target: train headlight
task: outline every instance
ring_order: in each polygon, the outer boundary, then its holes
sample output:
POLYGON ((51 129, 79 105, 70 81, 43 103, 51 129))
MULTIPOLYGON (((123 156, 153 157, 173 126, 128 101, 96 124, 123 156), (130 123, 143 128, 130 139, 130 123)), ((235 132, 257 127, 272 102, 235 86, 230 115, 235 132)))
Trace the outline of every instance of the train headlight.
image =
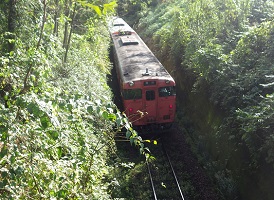
POLYGON ((170 83, 170 80, 166 80, 165 83, 168 84, 170 83))
POLYGON ((129 86, 131 86, 131 88, 134 84, 134 82, 132 80, 130 83, 129 81, 129 86))

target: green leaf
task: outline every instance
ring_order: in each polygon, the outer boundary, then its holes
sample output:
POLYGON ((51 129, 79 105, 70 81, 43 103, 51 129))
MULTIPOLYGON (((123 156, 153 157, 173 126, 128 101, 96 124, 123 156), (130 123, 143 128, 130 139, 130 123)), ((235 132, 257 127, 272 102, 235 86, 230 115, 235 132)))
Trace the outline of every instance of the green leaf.
POLYGON ((67 196, 67 190, 62 189, 57 192, 57 197, 60 198, 66 198, 67 196))
POLYGON ((43 130, 44 129, 48 128, 51 124, 50 120, 49 120, 48 116, 45 115, 41 117, 40 120, 43 130))
POLYGON ((107 111, 103 111, 102 115, 104 119, 108 120, 108 112, 107 111))
POLYGON ((2 147, 0 154, 0 159, 1 159, 5 156, 7 155, 8 151, 8 150, 5 145, 4 147, 2 147))
POLYGON ((114 9, 117 5, 116 1, 114 1, 107 4, 104 4, 103 7, 103 14, 106 15, 108 11, 114 12, 114 9))
POLYGON ((87 112, 91 114, 92 114, 94 109, 93 110, 93 106, 88 106, 87 108, 87 112))
POLYGON ((142 147, 139 149, 139 153, 142 155, 144 153, 144 149, 142 147))
POLYGON ((127 130, 126 134, 126 138, 129 139, 132 134, 131 131, 127 130))
POLYGON ((101 8, 100 10, 99 6, 91 5, 91 6, 100 17, 102 15, 101 8))
POLYGON ((63 153, 62 147, 58 146, 60 147, 57 147, 57 153, 59 158, 63 157, 62 156, 62 152, 63 153))
POLYGON ((1 178, 5 178, 8 177, 8 169, 6 168, 2 168, 1 173, 1 178))
POLYGON ((114 114, 108 114, 108 119, 113 122, 116 121, 116 115, 114 114))
POLYGON ((101 111, 101 107, 98 106, 96 109, 97 113, 100 113, 101 111))
POLYGON ((30 78, 33 82, 36 81, 36 77, 33 75, 31 75, 30 78))
POLYGON ((62 109, 64 109, 66 105, 65 103, 61 102, 60 104, 59 102, 59 107, 62 109))
POLYGON ((72 104, 67 104, 67 107, 69 111, 72 111, 73 107, 72 104))
POLYGON ((41 111, 37 105, 37 104, 34 103, 30 103, 27 107, 27 108, 29 112, 30 113, 34 115, 34 117, 38 117, 42 114, 44 113, 41 111))
POLYGON ((12 155, 10 158, 10 164, 13 164, 16 160, 16 156, 12 155))
POLYGON ((56 140, 58 139, 59 135, 60 134, 56 131, 48 131, 49 134, 51 139, 56 140))
POLYGON ((1 137, 1 141, 6 141, 8 137, 8 127, 1 125, 0 128, 1 137))
POLYGON ((131 145, 134 143, 135 139, 131 137, 130 140, 131 145))
POLYGON ((22 98, 20 97, 19 96, 16 100, 16 105, 20 107, 23 107, 24 106, 24 102, 22 98))
POLYGON ((121 120, 122 119, 118 118, 116 120, 117 127, 119 128, 121 124, 121 120))
POLYGON ((5 188, 5 186, 9 185, 9 181, 8 183, 7 179, 2 179, 4 180, 0 181, 0 186, 1 188, 5 188))
POLYGON ((100 16, 102 15, 102 13, 100 7, 92 4, 90 3, 86 3, 88 2, 78 0, 79 4, 80 2, 82 6, 86 6, 94 9, 96 13, 100 16))

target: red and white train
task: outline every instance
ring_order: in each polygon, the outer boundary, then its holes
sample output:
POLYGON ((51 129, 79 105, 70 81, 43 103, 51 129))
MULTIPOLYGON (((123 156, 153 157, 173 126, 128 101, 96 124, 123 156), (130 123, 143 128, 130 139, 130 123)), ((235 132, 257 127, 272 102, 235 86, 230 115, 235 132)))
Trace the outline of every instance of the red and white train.
POLYGON ((135 31, 121 18, 114 18, 110 25, 110 33, 113 43, 114 60, 118 78, 124 110, 128 118, 133 125, 133 126, 142 128, 144 127, 151 126, 164 129, 170 128, 174 120, 176 107, 175 103, 176 99, 175 85, 175 81, 135 31))

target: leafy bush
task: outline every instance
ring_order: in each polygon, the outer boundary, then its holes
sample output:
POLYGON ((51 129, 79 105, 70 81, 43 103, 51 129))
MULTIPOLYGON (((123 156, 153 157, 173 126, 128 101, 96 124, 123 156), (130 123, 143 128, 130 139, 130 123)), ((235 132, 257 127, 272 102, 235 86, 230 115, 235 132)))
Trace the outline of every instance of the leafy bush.
POLYGON ((76 1, 71 4, 67 1, 63 2, 29 1, 18 2, 10 0, 11 4, 0 3, 5 12, 1 9, 0 16, 4 19, 1 25, 1 31, 0 76, 0 187, 1 199, 53 199, 111 199, 108 189, 110 182, 107 178, 114 166, 108 165, 108 159, 115 152, 114 135, 124 127, 127 131, 126 135, 130 142, 141 148, 140 152, 144 155, 145 149, 140 138, 132 128, 124 114, 120 112, 112 102, 112 95, 107 84, 106 74, 109 72, 110 64, 108 57, 109 38, 106 25, 106 16, 111 14, 115 2, 103 4, 102 12, 99 6, 76 1), (86 15, 82 18, 74 13, 81 8, 93 17, 87 19, 86 15), (75 28, 73 22, 82 21, 83 31, 74 32, 75 28), (16 11, 16 15, 10 18, 12 11, 16 11), (15 23, 12 29, 6 24, 15 23), (98 15, 90 13, 99 11, 98 15))
MULTIPOLYGON (((257 174, 269 164, 273 165, 273 130, 273 52, 273 17, 274 5, 273 1, 249 1, 243 0, 235 2, 231 0, 217 1, 180 1, 164 2, 149 11, 146 17, 140 20, 139 27, 144 37, 153 38, 156 52, 165 64, 176 65, 170 69, 176 71, 177 82, 183 95, 187 112, 193 119, 201 135, 196 138, 198 142, 201 138, 212 139, 205 146, 211 150, 214 157, 219 158, 220 171, 224 170, 227 166, 234 167, 230 175, 237 179, 242 169, 257 174), (181 70, 188 75, 181 74, 187 80, 196 79, 191 84, 178 75, 181 70), (241 157, 242 164, 234 163, 241 157), (215 121, 211 114, 216 113, 215 121)), ((263 186, 258 186, 264 192, 263 186)))

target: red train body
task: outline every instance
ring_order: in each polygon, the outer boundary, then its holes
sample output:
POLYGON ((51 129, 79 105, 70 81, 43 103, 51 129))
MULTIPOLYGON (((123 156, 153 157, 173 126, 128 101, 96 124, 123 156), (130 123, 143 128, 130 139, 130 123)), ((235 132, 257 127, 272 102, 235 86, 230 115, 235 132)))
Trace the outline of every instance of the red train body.
POLYGON ((133 125, 142 127, 149 125, 155 125, 160 128, 169 128, 174 120, 176 107, 175 103, 176 99, 175 86, 175 81, 135 31, 121 18, 115 18, 110 26, 110 33, 113 43, 114 60, 120 86, 121 95, 125 112, 127 116, 133 125))

